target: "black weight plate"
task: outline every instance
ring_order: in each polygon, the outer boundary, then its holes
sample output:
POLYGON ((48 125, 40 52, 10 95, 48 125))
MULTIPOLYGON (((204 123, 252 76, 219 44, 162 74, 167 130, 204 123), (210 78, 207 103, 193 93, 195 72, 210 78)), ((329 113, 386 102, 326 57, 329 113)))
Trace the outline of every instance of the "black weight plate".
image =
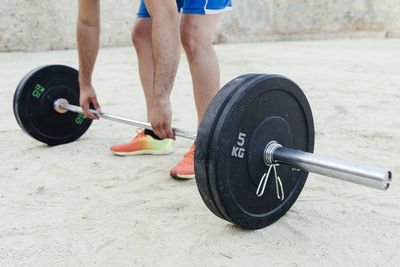
POLYGON ((220 116, 214 131, 209 157, 209 177, 211 192, 216 205, 225 218, 238 226, 249 229, 257 229, 262 228, 274 222, 284 215, 294 203, 301 192, 308 175, 305 171, 286 165, 280 165, 277 170, 283 185, 285 196, 283 201, 279 200, 277 196, 274 177, 271 172, 264 194, 259 198, 256 194, 257 187, 262 176, 268 169, 263 159, 263 153, 266 146, 270 141, 275 140, 284 146, 309 152, 313 152, 314 144, 314 127, 311 109, 303 92, 294 82, 282 76, 260 74, 245 86, 240 87, 225 106, 224 110, 220 116))
POLYGON ((248 74, 236 78, 227 84, 217 93, 208 106, 204 114, 197 133, 197 137, 195 143, 195 174, 197 186, 200 194, 207 207, 217 216, 225 219, 216 206, 213 199, 208 178, 208 157, 212 138, 215 126, 222 111, 232 95, 236 92, 239 87, 247 83, 256 74, 248 74))
POLYGON ((62 65, 49 65, 37 68, 26 75, 19 84, 14 95, 13 105, 14 113, 18 123, 25 132, 34 138, 49 145, 58 145, 74 141, 84 134, 91 124, 92 120, 86 118, 81 114, 69 112, 62 114, 55 111, 53 107, 54 101, 59 98, 66 98, 70 104, 79 105, 79 94, 78 71, 70 67, 62 65))

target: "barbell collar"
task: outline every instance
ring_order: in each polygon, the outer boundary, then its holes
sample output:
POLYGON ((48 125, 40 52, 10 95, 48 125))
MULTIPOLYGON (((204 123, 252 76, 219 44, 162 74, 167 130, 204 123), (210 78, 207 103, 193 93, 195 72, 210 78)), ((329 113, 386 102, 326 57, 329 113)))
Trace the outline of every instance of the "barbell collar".
MULTIPOLYGON (((118 122, 139 127, 146 129, 152 130, 151 124, 149 123, 139 121, 119 116, 101 112, 95 111, 97 110, 90 109, 91 112, 100 118, 118 122)), ((81 107, 69 104, 65 99, 60 98, 55 101, 53 106, 56 111, 60 113, 66 113, 62 110, 66 110, 72 112, 78 113, 82 113, 82 109, 81 107)), ((174 134, 181 137, 194 140, 196 139, 196 134, 193 132, 172 127, 174 134)))
POLYGON ((265 153, 269 150, 270 155, 265 154, 264 159, 271 158, 273 163, 292 165, 306 171, 358 184, 385 191, 389 188, 391 182, 392 176, 391 172, 388 170, 367 165, 343 160, 336 159, 316 154, 279 146, 276 142, 270 142, 267 146, 273 146, 272 149, 265 149, 265 153))

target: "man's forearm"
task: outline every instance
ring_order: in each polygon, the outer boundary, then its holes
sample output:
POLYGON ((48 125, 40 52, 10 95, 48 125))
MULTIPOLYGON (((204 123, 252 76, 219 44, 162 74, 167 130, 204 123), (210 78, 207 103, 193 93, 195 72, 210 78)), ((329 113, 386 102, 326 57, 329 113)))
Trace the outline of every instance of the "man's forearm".
POLYGON ((83 84, 91 84, 92 73, 94 67, 98 52, 99 46, 99 37, 100 27, 95 27, 84 25, 80 22, 78 22, 77 29, 77 42, 79 57, 79 82, 83 84))
POLYGON ((168 100, 173 86, 179 62, 180 46, 178 15, 176 8, 176 2, 172 1, 173 5, 168 6, 168 1, 155 1, 156 7, 153 2, 150 4, 151 8, 152 22, 152 32, 153 54, 155 68, 154 85, 154 101, 156 105, 160 101, 162 102, 168 100))
POLYGON ((178 26, 173 24, 164 23, 160 23, 160 25, 154 25, 153 28, 152 38, 153 42, 153 54, 155 67, 154 88, 154 94, 155 100, 169 97, 173 86, 179 62, 179 43, 178 26))
POLYGON ((79 11, 77 25, 77 44, 79 56, 79 82, 82 84, 91 84, 92 74, 99 48, 100 25, 99 2, 98 0, 79 0, 79 11))

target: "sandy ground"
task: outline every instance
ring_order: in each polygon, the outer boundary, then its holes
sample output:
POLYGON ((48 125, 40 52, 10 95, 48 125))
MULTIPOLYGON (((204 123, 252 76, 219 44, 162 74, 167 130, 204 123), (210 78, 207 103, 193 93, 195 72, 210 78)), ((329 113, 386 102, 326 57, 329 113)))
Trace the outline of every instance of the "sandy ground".
MULTIPOLYGON (((48 147, 27 136, 18 126, 12 112, 12 97, 19 80, 29 71, 38 65, 59 63, 77 67, 77 51, 62 51, 38 53, 10 53, 0 54, 0 248, 0 266, 30 265, 37 266, 137 265, 142 266, 252 266, 256 265, 311 266, 400 266, 400 190, 397 179, 400 169, 400 39, 384 40, 365 40, 288 42, 216 45, 221 64, 223 84, 241 74, 254 72, 283 74, 298 82, 308 97, 313 109, 316 128, 316 152, 350 160, 358 161, 391 169, 395 175, 391 190, 383 192, 312 174, 298 200, 289 212, 276 223, 262 230, 244 231, 216 217, 203 204, 193 180, 181 182, 169 177, 168 172, 181 158, 191 144, 190 140, 180 139, 175 142, 175 152, 168 156, 115 157, 109 153, 109 146, 130 140, 135 135, 135 128, 108 121, 95 122, 82 138, 68 145, 48 147)), ((103 111, 135 118, 145 118, 145 106, 136 70, 137 62, 132 48, 101 49, 94 78, 96 87, 103 111)), ((186 60, 183 55, 172 98, 174 112, 173 125, 195 130, 196 124, 189 71, 186 60)))

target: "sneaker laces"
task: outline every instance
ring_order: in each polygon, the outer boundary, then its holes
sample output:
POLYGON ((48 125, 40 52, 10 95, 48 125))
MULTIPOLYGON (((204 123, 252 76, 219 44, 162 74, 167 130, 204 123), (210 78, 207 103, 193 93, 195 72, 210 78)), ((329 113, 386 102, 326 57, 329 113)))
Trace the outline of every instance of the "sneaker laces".
POLYGON ((194 162, 194 157, 195 145, 192 145, 190 149, 187 153, 185 153, 183 158, 183 162, 190 164, 193 164, 194 162))
POLYGON ((136 129, 136 133, 137 135, 131 140, 134 141, 140 139, 144 137, 145 137, 145 130, 142 128, 138 128, 136 129))

